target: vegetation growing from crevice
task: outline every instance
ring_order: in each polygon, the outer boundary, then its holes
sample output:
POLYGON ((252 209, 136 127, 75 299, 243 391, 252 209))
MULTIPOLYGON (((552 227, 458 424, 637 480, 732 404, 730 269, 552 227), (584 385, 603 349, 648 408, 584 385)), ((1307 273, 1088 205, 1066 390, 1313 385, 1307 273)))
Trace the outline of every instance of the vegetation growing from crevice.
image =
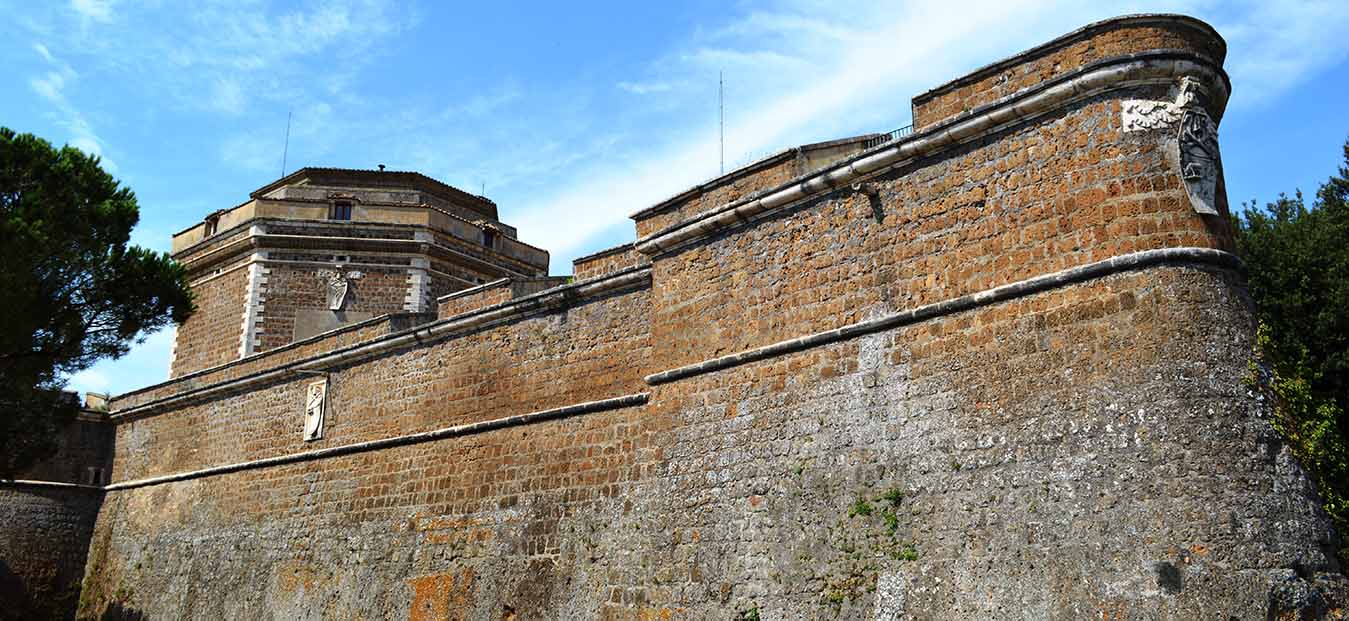
POLYGON ((828 570, 820 595, 822 603, 829 605, 839 612, 845 603, 852 602, 875 590, 879 575, 896 561, 906 562, 919 560, 919 554, 913 543, 904 535, 907 525, 899 510, 906 496, 900 488, 892 488, 877 495, 865 494, 858 497, 835 526, 829 529, 830 543, 837 555, 828 562, 828 570))
POLYGON ((1241 218, 1231 218, 1238 252, 1247 266, 1250 289, 1259 323, 1252 379, 1271 398, 1274 408, 1273 425, 1317 484, 1323 504, 1341 536, 1339 553, 1342 568, 1349 557, 1349 456, 1349 417, 1345 417, 1349 407, 1349 140, 1343 148, 1344 165, 1320 187, 1310 208, 1299 191, 1291 198, 1285 195, 1259 209, 1253 202, 1245 204, 1241 218))

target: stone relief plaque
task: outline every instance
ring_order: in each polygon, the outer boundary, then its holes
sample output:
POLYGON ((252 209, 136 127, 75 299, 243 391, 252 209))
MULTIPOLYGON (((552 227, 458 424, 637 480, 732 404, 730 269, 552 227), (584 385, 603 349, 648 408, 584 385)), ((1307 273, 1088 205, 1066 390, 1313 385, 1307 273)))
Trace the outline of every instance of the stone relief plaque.
POLYGON ((1206 112, 1199 108, 1187 108, 1181 118, 1179 133, 1179 162, 1186 191, 1196 212, 1211 215, 1219 215, 1216 202, 1217 181, 1221 171, 1221 167, 1216 126, 1206 112))
POLYGON ((304 416, 304 426, 303 437, 304 441, 312 441, 322 438, 324 417, 326 406, 326 400, 327 378, 309 384, 307 388, 304 416))
POLYGON ((348 272, 343 272, 340 267, 335 270, 319 270, 318 275, 324 287, 328 309, 332 311, 338 311, 342 310, 348 298, 351 286, 351 281, 362 276, 361 272, 356 271, 348 272))
POLYGON ((1217 189, 1221 168, 1216 124, 1203 105, 1210 98, 1206 88, 1197 80, 1188 76, 1181 79, 1176 88, 1174 101, 1128 100, 1122 103, 1122 127, 1125 132, 1152 131, 1177 126, 1178 162, 1182 181, 1193 209, 1200 214, 1219 215, 1217 204, 1217 189))
POLYGON ((1146 100, 1129 100, 1122 103, 1122 127, 1125 132, 1144 131, 1163 128, 1177 121, 1181 115, 1180 107, 1170 102, 1146 100))

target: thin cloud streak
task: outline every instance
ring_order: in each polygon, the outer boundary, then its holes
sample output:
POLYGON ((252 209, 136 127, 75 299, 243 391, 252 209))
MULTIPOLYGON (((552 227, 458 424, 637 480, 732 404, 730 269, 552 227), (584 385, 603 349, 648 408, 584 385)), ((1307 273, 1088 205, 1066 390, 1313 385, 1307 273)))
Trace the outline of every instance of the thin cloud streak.
MULTIPOLYGON (((831 59, 802 58, 781 50, 741 51, 725 47, 712 54, 705 48, 684 57, 704 71, 724 61, 750 67, 759 62, 794 66, 823 79, 803 81, 787 88, 767 83, 764 88, 776 90, 737 115, 742 121, 728 127, 727 142, 738 152, 763 152, 790 146, 792 136, 814 136, 819 127, 838 130, 849 125, 838 120, 852 115, 859 106, 894 99, 904 102, 891 108, 907 111, 907 93, 913 92, 913 67, 934 63, 933 56, 984 29, 994 28, 1025 8, 1016 4, 991 1, 968 12, 977 16, 935 14, 922 8, 898 11, 884 27, 853 28, 851 36, 842 37, 840 25, 822 17, 816 26, 806 27, 799 13, 786 20, 773 20, 756 13, 754 31, 761 32, 765 24, 780 22, 795 32, 812 32, 835 41, 841 37, 851 42, 831 59), (926 23, 920 31, 909 27, 912 23, 926 23)), ((554 196, 542 198, 516 212, 517 226, 530 241, 553 251, 555 256, 570 256, 632 212, 659 201, 717 173, 718 137, 714 126, 706 123, 702 129, 689 132, 692 137, 614 171, 607 161, 594 162, 578 177, 582 180, 564 188, 554 196)), ((750 92, 760 88, 750 78, 737 86, 750 92)), ((896 127, 906 120, 907 112, 900 112, 890 122, 896 127)), ((738 32, 745 29, 727 28, 723 32, 738 32)))

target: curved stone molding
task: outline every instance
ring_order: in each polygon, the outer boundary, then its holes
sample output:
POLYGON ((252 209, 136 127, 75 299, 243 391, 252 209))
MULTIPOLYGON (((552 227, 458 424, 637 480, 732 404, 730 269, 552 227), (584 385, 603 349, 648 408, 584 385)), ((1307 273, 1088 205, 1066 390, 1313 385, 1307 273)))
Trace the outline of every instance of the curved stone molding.
POLYGON ((50 481, 15 479, 0 479, 0 486, 15 487, 49 488, 58 489, 74 489, 95 491, 99 491, 103 490, 103 486, 50 481))
POLYGON ((1232 269, 1243 269, 1240 259, 1231 253, 1209 248, 1165 248, 1128 254, 1016 282, 980 292, 921 306, 905 311, 823 332, 813 334, 649 375, 644 380, 652 386, 856 337, 920 322, 1049 290, 1065 285, 1165 263, 1206 264, 1232 269))
POLYGON ((107 491, 115 491, 255 469, 335 457, 468 435, 584 414, 642 405, 648 402, 649 393, 637 393, 612 398, 580 403, 508 417, 494 419, 376 440, 261 459, 142 479, 114 483, 100 488, 107 491))
POLYGON ((585 281, 554 288, 435 322, 383 338, 320 355, 247 376, 201 387, 111 413, 108 420, 120 422, 149 415, 174 405, 314 372, 322 372, 334 366, 362 360, 404 347, 522 318, 566 306, 591 297, 638 288, 650 284, 651 267, 643 266, 585 281))
POLYGON ((913 135, 909 138, 792 182, 756 198, 728 204, 639 239, 634 247, 644 254, 655 255, 672 251, 711 235, 904 164, 920 157, 927 157, 1011 125, 1039 117, 1074 102, 1109 91, 1145 85, 1168 84, 1183 78, 1196 80, 1211 92, 1221 93, 1213 102, 1225 105, 1229 89, 1223 72, 1203 58, 1187 53, 1160 52, 1130 56, 1101 62, 989 105, 966 116, 913 135))
POLYGON ((914 123, 920 130, 941 121, 940 117, 960 108, 975 108, 969 102, 1009 94, 1024 80, 1044 79, 1107 58, 1158 50, 1182 50, 1200 54, 1215 64, 1221 64, 1226 56, 1226 42, 1214 28, 1201 20, 1183 14, 1145 13, 1110 18, 1089 24, 1052 40, 984 66, 913 97, 914 123), (955 96, 956 102, 948 101, 943 111, 940 101, 955 96))

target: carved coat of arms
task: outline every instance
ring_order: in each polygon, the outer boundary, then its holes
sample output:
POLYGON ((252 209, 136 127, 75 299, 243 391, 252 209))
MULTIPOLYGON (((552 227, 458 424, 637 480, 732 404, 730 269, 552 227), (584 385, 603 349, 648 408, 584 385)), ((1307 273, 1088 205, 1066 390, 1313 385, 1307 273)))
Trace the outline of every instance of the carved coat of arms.
POLYGON ((1179 160, 1182 178, 1193 208, 1200 214, 1219 215, 1216 202, 1217 184, 1221 168, 1216 126, 1208 114, 1198 106, 1185 108, 1179 127, 1179 160))
POLYGON ((351 285, 351 280, 362 277, 360 272, 343 272, 340 268, 336 270, 319 270, 318 275, 324 287, 328 309, 334 311, 342 310, 349 296, 351 285))
POLYGON ((1158 130, 1176 124, 1178 133, 1177 139, 1180 174, 1188 197, 1194 210, 1200 214, 1219 215, 1217 204, 1217 186, 1222 173, 1217 134, 1217 126, 1204 107, 1209 98, 1208 90, 1197 79, 1186 76, 1179 81, 1175 101, 1133 100, 1125 101, 1122 107, 1122 126, 1125 132, 1158 130))

